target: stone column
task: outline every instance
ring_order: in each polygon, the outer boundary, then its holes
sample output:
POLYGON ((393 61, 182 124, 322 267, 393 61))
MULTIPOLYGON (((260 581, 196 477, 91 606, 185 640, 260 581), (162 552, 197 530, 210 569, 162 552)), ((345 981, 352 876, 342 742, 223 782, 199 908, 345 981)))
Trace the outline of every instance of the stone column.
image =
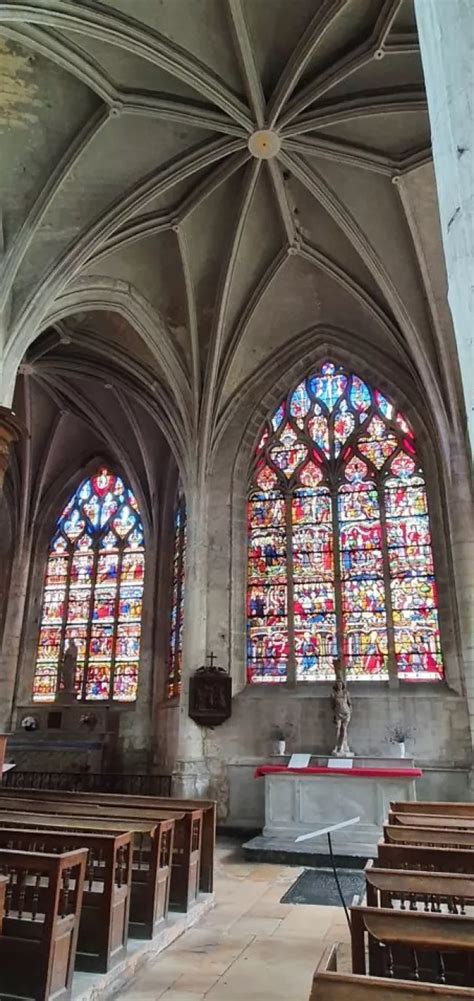
POLYGON ((474 163, 473 159, 474 131, 474 29, 472 0, 414 0, 428 103, 442 234, 449 288, 448 296, 454 327, 465 396, 471 447, 474 443, 474 362, 473 297, 474 245, 474 163))
POLYGON ((205 484, 197 480, 186 490, 187 530, 185 594, 183 648, 182 686, 179 710, 179 726, 175 766, 173 772, 173 792, 174 796, 203 797, 209 794, 209 776, 205 753, 204 731, 189 718, 189 680, 194 670, 205 663, 207 635, 207 598, 208 588, 207 573, 208 535, 207 498, 205 484))
MULTIPOLYGON (((8 726, 10 722, 18 658, 19 640, 27 584, 28 566, 23 553, 16 552, 13 560, 9 594, 9 598, 2 645, 0 652, 0 728, 8 726)), ((11 409, 0 405, 0 491, 2 490, 5 476, 9 464, 12 446, 24 436, 26 431, 22 423, 11 409)))
POLYGON ((10 451, 13 444, 24 436, 25 430, 21 422, 16 416, 13 411, 6 407, 0 406, 0 490, 2 489, 5 475, 10 459, 10 451))

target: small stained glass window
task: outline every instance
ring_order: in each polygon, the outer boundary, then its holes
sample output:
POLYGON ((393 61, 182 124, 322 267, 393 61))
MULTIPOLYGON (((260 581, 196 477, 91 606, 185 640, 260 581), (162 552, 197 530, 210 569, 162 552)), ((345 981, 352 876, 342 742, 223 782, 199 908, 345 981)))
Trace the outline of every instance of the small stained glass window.
POLYGON ((186 522, 186 507, 184 493, 179 488, 176 506, 175 515, 172 590, 172 596, 168 674, 167 697, 179 696, 181 688, 184 610, 184 593, 187 527, 186 522))
POLYGON ((291 668, 297 681, 333 679, 333 658, 343 656, 349 680, 385 680, 392 674, 408 681, 435 681, 444 678, 427 498, 423 473, 416 455, 415 436, 409 423, 385 394, 329 360, 292 389, 267 421, 259 436, 248 507, 247 675, 250 683, 286 682, 291 668))
POLYGON ((136 700, 139 667, 145 556, 143 527, 137 500, 123 479, 102 466, 95 475, 81 484, 69 501, 57 522, 47 561, 33 691, 35 701, 53 701, 58 688, 59 666, 69 640, 74 639, 78 649, 76 688, 79 699, 128 702, 136 700))

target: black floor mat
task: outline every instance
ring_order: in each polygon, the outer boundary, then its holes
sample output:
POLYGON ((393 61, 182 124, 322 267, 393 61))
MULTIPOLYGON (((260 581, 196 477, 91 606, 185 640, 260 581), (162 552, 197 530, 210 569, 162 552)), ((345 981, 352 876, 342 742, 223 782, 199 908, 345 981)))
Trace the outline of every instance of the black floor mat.
MULTIPOLYGON (((281 903, 322 905, 331 906, 342 906, 332 869, 305 869, 295 882, 281 899, 281 903)), ((338 876, 345 902, 349 907, 355 894, 361 895, 364 891, 365 877, 363 872, 351 870, 338 871, 338 876)))

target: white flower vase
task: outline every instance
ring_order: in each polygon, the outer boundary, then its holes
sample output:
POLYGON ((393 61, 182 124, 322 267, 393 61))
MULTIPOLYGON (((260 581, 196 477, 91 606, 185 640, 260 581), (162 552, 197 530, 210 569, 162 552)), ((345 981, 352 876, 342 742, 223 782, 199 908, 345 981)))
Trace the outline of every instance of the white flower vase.
POLYGON ((397 742, 396 746, 398 749, 398 756, 401 758, 405 758, 405 742, 401 741, 397 742))
POLYGON ((278 756, 282 756, 285 755, 286 745, 286 741, 284 740, 279 740, 276 744, 276 752, 278 756))

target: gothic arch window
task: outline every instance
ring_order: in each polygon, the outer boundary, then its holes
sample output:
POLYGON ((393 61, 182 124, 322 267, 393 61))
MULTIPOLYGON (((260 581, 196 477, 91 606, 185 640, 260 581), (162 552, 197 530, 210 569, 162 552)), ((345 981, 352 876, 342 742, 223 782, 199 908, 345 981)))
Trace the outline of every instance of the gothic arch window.
POLYGON ((172 596, 169 657, 168 662, 168 674, 167 697, 171 698, 180 694, 181 686, 182 660, 182 644, 184 613, 184 594, 186 547, 186 504, 183 492, 179 488, 175 511, 173 563, 172 596))
POLYGON ((343 368, 328 361, 287 395, 265 424, 255 456, 248 510, 249 551, 248 570, 248 681, 255 683, 333 679, 333 657, 343 656, 349 680, 385 680, 391 675, 409 681, 437 681, 443 678, 437 600, 425 482, 416 452, 414 433, 407 420, 386 396, 343 368))
POLYGON ((82 482, 69 501, 59 517, 49 551, 45 577, 39 638, 32 697, 38 701, 54 700, 58 685, 59 666, 69 639, 74 638, 78 649, 76 688, 79 698, 87 700, 114 700, 128 702, 136 700, 138 682, 145 559, 143 527, 137 500, 123 479, 102 466, 96 474, 82 482))

